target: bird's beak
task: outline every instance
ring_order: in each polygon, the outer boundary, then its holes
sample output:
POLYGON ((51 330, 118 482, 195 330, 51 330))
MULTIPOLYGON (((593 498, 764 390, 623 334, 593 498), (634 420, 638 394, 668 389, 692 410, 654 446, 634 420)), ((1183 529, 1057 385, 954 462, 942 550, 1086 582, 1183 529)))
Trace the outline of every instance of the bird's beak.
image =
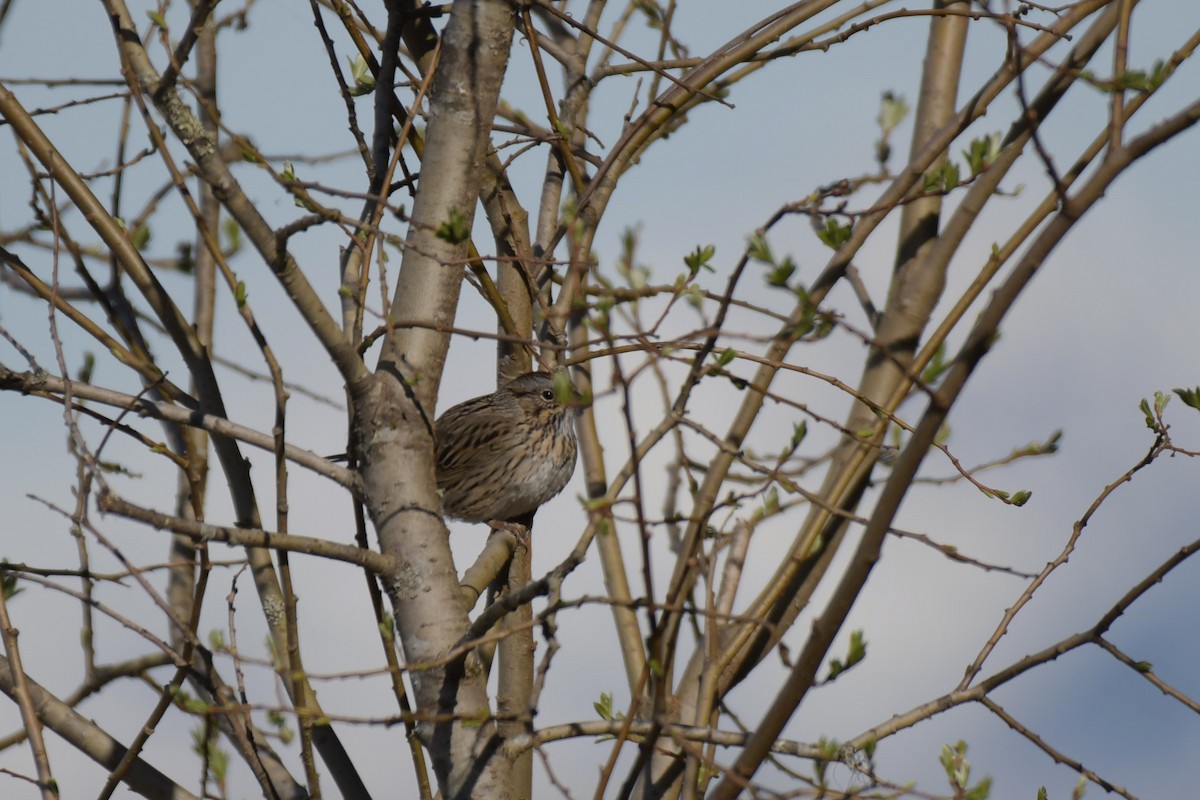
POLYGON ((566 405, 579 411, 591 407, 592 403, 592 397, 590 391, 585 394, 572 387, 571 395, 566 405))

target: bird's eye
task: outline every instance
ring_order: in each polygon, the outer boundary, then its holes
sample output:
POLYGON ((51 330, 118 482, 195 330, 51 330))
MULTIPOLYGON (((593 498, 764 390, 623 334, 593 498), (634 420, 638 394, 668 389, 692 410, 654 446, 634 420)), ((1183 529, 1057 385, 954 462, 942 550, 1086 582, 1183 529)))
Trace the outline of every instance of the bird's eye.
POLYGON ((553 401, 555 398, 555 393, 551 390, 547 389, 542 391, 541 394, 542 399, 546 401, 553 401))

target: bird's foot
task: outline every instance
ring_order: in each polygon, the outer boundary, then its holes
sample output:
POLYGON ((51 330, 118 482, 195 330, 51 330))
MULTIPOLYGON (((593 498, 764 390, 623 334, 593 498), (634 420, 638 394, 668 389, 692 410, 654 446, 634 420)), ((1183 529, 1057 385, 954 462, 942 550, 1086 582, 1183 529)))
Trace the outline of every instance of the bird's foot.
POLYGON ((527 545, 530 535, 530 530, 528 526, 520 523, 500 520, 491 520, 487 523, 493 529, 507 532, 514 536, 518 545, 527 545))

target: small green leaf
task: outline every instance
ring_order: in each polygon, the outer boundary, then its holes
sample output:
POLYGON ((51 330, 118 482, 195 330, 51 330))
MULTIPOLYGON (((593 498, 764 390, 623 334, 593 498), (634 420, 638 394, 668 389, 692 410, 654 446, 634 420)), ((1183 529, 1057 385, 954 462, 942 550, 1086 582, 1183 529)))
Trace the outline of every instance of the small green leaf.
POLYGON ((562 404, 571 407, 582 407, 590 404, 590 399, 587 399, 577 391, 568 373, 564 368, 554 372, 552 376, 552 384, 556 399, 562 404))
POLYGON ((909 107, 903 95, 896 94, 891 91, 885 91, 882 95, 880 109, 876 121, 883 133, 889 133, 899 125, 907 116, 909 112, 909 107))
POLYGON ((866 652, 866 644, 862 628, 851 631, 850 643, 847 654, 847 667, 853 666, 859 663, 865 658, 866 652))
POLYGON ((1153 666, 1151 662, 1147 661, 1139 661, 1132 664, 1135 670, 1141 673, 1149 673, 1153 671, 1153 666))
POLYGON ((164 17, 160 13, 153 11, 146 11, 147 15, 154 24, 161 29, 165 30, 167 28, 164 17))
POLYGON ((462 211, 456 208, 450 208, 448 219, 439 226, 435 233, 438 238, 453 244, 459 244, 468 240, 470 236, 470 228, 462 211))
POLYGON ((806 421, 801 421, 801 422, 793 426, 793 432, 791 442, 791 447, 794 451, 803 441, 807 434, 807 426, 806 421))
POLYGON ((1168 64, 1163 59, 1158 59, 1154 63, 1147 80, 1147 91, 1155 91, 1173 72, 1173 67, 1168 64))
POLYGON ((949 192, 960 184, 959 168, 954 162, 947 160, 925 175, 923 187, 925 193, 931 194, 949 192))
POLYGON ((690 275, 693 279, 700 269, 705 269, 711 272, 715 272, 714 267, 709 263, 715 254, 715 246, 710 244, 703 246, 697 246, 693 252, 683 257, 686 265, 690 271, 690 275))
POLYGON ((774 265, 768 273, 766 278, 768 285, 779 287, 787 287, 789 279, 796 270, 796 264, 789 258, 785 258, 780 264, 774 265))
POLYGON ((1149 403, 1144 397, 1139 404, 1140 409, 1144 415, 1146 426, 1152 430, 1157 430, 1157 423, 1151 411, 1149 403))
POLYGON ((598 716, 605 720, 613 720, 617 718, 614 712, 611 693, 602 692, 600 696, 600 700, 594 702, 593 706, 598 716))
POLYGON ((764 502, 759 514, 759 518, 774 514, 778 512, 780 508, 778 491, 777 487, 772 486, 765 495, 764 502))
POLYGON ((736 358, 737 354, 733 348, 729 347, 719 353, 717 356, 716 362, 719 367, 724 367, 731 363, 736 358))
POLYGON ((226 218, 221 225, 221 231, 230 249, 235 252, 239 250, 241 246, 241 229, 237 222, 231 218, 226 218))
POLYGON ((6 572, 0 575, 0 590, 5 600, 11 599, 24 590, 23 588, 18 586, 18 575, 6 572))
POLYGON ((970 767, 965 758, 967 747, 965 741, 959 740, 954 746, 943 744, 939 760, 945 771, 952 787, 959 789, 965 788, 969 775, 970 767))
POLYGON ((892 153, 891 141, 891 135, 893 131, 903 120, 908 114, 909 108, 903 97, 887 90, 882 96, 880 111, 877 117, 876 121, 880 129, 880 135, 874 144, 875 157, 878 164, 886 171, 886 166, 892 153))
POLYGON ((747 247, 747 253, 750 259, 759 262, 769 264, 774 264, 774 259, 765 236, 762 232, 755 232, 749 239, 747 247))
POLYGON ((864 660, 866 655, 866 643, 861 628, 851 632, 849 643, 844 661, 837 658, 831 659, 829 675, 826 680, 831 681, 864 660))
MULTIPOLYGON (((1143 70, 1131 69, 1117 76, 1106 88, 1111 92, 1130 90, 1147 92, 1157 88, 1150 74, 1143 70)), ((1161 69, 1161 62, 1156 62, 1156 71, 1161 69)), ((1161 77, 1158 82, 1161 83, 1161 77)))
POLYGON ((814 776, 819 787, 825 787, 827 763, 839 760, 840 744, 835 740, 823 736, 818 739, 816 746, 818 756, 813 760, 814 776))
POLYGON ((1171 396, 1159 391, 1155 391, 1155 401, 1154 405, 1156 417, 1161 417, 1164 410, 1170 399, 1171 396))
POLYGON ((622 232, 620 241, 621 249, 621 253, 618 259, 617 266, 618 272, 623 275, 627 275, 633 263, 639 237, 639 231, 637 227, 627 227, 622 232))
POLYGON ((144 223, 140 223, 134 231, 130 238, 133 245, 136 249, 141 250, 145 248, 150 241, 152 236, 150 228, 144 223))
POLYGON ((817 235, 820 241, 832 249, 836 249, 850 238, 852 231, 852 225, 848 223, 843 225, 839 223, 835 218, 829 216, 821 228, 817 230, 817 235))
POLYGON ((1177 388, 1172 391, 1188 406, 1196 409, 1200 409, 1200 387, 1193 389, 1189 389, 1177 388))
POLYGON ((201 715, 207 714, 210 709, 210 705, 197 698, 190 695, 185 690, 177 689, 174 695, 175 701, 190 713, 201 715))
POLYGON ((350 92, 351 96, 360 96, 371 92, 375 86, 375 79, 364 57, 360 54, 354 58, 347 58, 354 85, 350 92))
POLYGON ((946 359, 946 345, 944 340, 937 348, 934 354, 921 374, 921 380, 924 385, 933 385, 949 369, 950 364, 946 359))
POLYGON ((1013 494, 1009 500, 1010 504, 1020 507, 1026 504, 1032 495, 1031 491, 1025 490, 1021 490, 1013 494))
POLYGON ((101 460, 96 463, 101 471, 112 474, 141 479, 142 475, 134 472, 118 462, 106 460, 101 460))
POLYGON ((820 737, 817 744, 817 749, 821 757, 827 760, 834 760, 839 757, 840 745, 836 739, 829 739, 825 737, 820 737))
POLYGON ((985 777, 973 787, 969 787, 971 767, 969 762, 966 758, 967 746, 965 742, 961 740, 954 745, 943 745, 939 759, 945 771, 956 796, 971 800, 987 800, 990 794, 991 784, 991 777, 985 777))
POLYGON ((243 281, 238 281, 235 287, 235 301, 239 310, 245 306, 247 299, 247 290, 243 281))
POLYGON ((84 351, 83 362, 76 374, 76 381, 80 383, 91 383, 94 374, 96 361, 95 354, 91 351, 84 351))
POLYGON ((1002 138, 1000 132, 995 132, 986 136, 973 139, 963 154, 972 176, 978 175, 993 163, 1000 152, 1002 138))
POLYGON ((635 263, 635 257, 639 236, 638 228, 627 228, 622 232, 621 243, 621 254, 618 258, 616 264, 617 271, 633 289, 641 289, 648 285, 650 274, 650 268, 635 263))
POLYGON ((963 796, 964 800, 985 800, 989 797, 992 781, 990 776, 985 776, 975 787, 967 791, 963 796))

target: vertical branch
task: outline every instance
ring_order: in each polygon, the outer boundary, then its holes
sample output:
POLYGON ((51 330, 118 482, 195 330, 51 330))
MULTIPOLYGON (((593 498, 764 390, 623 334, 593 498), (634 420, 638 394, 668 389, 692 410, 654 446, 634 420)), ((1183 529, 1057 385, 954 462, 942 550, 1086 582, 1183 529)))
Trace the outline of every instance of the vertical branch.
MULTIPOLYGON (((735 524, 730 540, 728 553, 723 569, 719 592, 715 600, 711 599, 712 580, 708 582, 709 592, 708 616, 704 628, 705 669, 698 686, 697 712, 695 718, 712 727, 718 727, 715 711, 718 699, 718 689, 722 662, 721 643, 724 621, 732 615, 734 602, 743 572, 750 541, 755 525, 745 520, 739 520, 735 524)), ((701 759, 689 757, 684 776, 683 790, 685 799, 695 798, 698 786, 702 790, 700 776, 701 759)), ((711 744, 706 750, 707 759, 704 763, 712 763, 716 754, 711 744)), ((716 559, 712 558, 712 570, 716 569, 716 559)), ((706 772, 705 786, 712 776, 706 772)))
MULTIPOLYGON (((208 353, 212 354, 216 291, 216 256, 207 244, 218 240, 220 206, 210 185, 198 179, 199 216, 195 224, 203 230, 197 232, 194 250, 196 254, 193 284, 193 323, 199 343, 208 353)), ((208 434, 199 428, 185 428, 181 431, 186 447, 187 468, 177 479, 176 516, 197 520, 204 520, 208 471, 208 434)), ((215 142, 218 135, 219 121, 214 115, 217 108, 217 66, 216 31, 210 14, 200 26, 196 43, 196 74, 193 86, 204 102, 199 104, 199 120, 215 142)), ((172 562, 180 562, 169 570, 167 596, 170 603, 184 616, 189 616, 196 580, 194 563, 199 549, 189 537, 174 532, 171 537, 169 557, 172 562)), ((190 387, 193 394, 199 392, 194 375, 190 387)), ((173 638, 171 643, 179 648, 183 643, 173 638)))
MULTIPOLYGON (((499 735, 507 739, 533 731, 534 653, 533 608, 525 602, 504 616, 498 627, 504 634, 497 646, 498 673, 496 707, 502 719, 498 726, 499 735)), ((518 206, 522 221, 513 221, 511 213, 503 213, 504 223, 497 229, 494 212, 487 212, 493 231, 498 253, 516 256, 519 246, 523 259, 502 258, 497 261, 497 286, 514 330, 507 330, 503 322, 497 325, 500 333, 515 334, 530 342, 533 337, 533 297, 530 271, 527 220, 524 210, 518 206)), ((532 365, 530 348, 502 336, 497 341, 497 376, 500 384, 530 370, 532 365)), ((501 573, 504 593, 515 593, 532 581, 532 535, 523 542, 518 541, 506 570, 501 573)), ((533 793, 533 751, 525 749, 515 756, 506 787, 511 797, 531 797, 533 793)), ((496 171, 498 159, 493 148, 488 153, 487 173, 494 187, 482 197, 486 210, 490 200, 505 209, 515 200, 505 174, 496 171)), ((532 534, 534 518, 526 520, 527 531, 532 534)))
POLYGON ((3 640, 6 656, 11 667, 13 678, 13 689, 29 741, 38 776, 38 784, 43 800, 57 800, 59 794, 46 752, 41 723, 37 715, 17 643, 19 632, 12 624, 8 614, 4 592, 0 589, 0 634, 3 640))
MULTIPOLYGON (((504 616, 498 627, 504 634, 497 646, 498 673, 496 706, 501 718, 513 717, 498 723, 499 734, 506 739, 533 731, 534 652, 533 608, 525 602, 504 616)), ((497 263, 497 286, 514 330, 508 330, 502 321, 498 326, 499 332, 517 335, 529 342, 533 337, 533 298, 528 261, 502 257, 497 263)), ((530 348, 502 336, 498 339, 497 366, 498 380, 501 384, 530 370, 532 363, 530 348)), ((532 538, 531 534, 524 542, 518 541, 506 570, 502 573, 503 593, 515 593, 532 581, 532 538)), ((507 778, 507 789, 511 797, 531 797, 533 792, 533 751, 525 749, 515 756, 512 769, 507 778)), ((527 225, 509 223, 496 230, 493 212, 489 212, 498 252, 517 256, 515 243, 519 242, 524 256, 529 257, 527 225)), ((489 150, 488 175, 495 180, 493 192, 484 191, 483 203, 487 209, 490 193, 504 208, 513 200, 506 175, 493 171, 499 162, 494 150, 489 150)), ((526 524, 529 534, 533 533, 533 519, 531 515, 526 524)), ((519 208, 523 220, 527 220, 524 210, 519 208)), ((503 214, 505 220, 511 220, 511 214, 503 214)))
MULTIPOLYGON (((385 610, 383 595, 375 574, 364 570, 365 578, 379 636, 387 666, 393 694, 404 721, 406 743, 408 747, 420 800, 432 800, 433 794, 430 786, 428 768, 414 718, 413 710, 403 679, 403 672, 397 653, 394 622, 385 610)), ((353 498, 353 511, 355 522, 355 539, 359 547, 365 550, 370 549, 366 528, 366 520, 362 503, 357 498, 353 498)))
MULTIPOLYGON (((533 714, 534 662, 533 611, 531 603, 523 603, 503 617, 497 628, 504 634, 497 646, 498 672, 496 707, 501 720, 497 726, 499 734, 505 739, 533 732, 533 714)), ((531 556, 532 536, 524 542, 517 542, 507 568, 501 572, 505 593, 515 593, 532 581, 531 556)), ((533 750, 525 749, 514 757, 512 767, 506 779, 508 794, 513 797, 531 797, 533 792, 533 750)), ((528 522, 532 533, 532 516, 528 522)))
MULTIPOLYGON (((589 514, 600 518, 589 520, 589 528, 596 529, 595 543, 601 565, 606 592, 612 600, 610 604, 631 697, 636 695, 646 672, 646 658, 642 635, 634 608, 631 590, 611 505, 606 504, 592 510, 589 514)), ((585 478, 585 490, 589 501, 603 500, 610 491, 593 407, 587 407, 577 421, 581 465, 585 478)), ((576 323, 571 325, 571 339, 574 359, 587 359, 588 352, 588 329, 582 324, 576 323)), ((590 366, 584 360, 575 369, 576 385, 589 396, 593 394, 590 366)))
MULTIPOLYGON (((589 521, 589 528, 598 530, 596 545, 607 591, 613 601, 610 605, 631 697, 637 694, 646 674, 646 656, 615 521, 610 504, 590 512, 601 519, 589 521)), ((577 385, 589 396, 593 395, 591 370, 588 365, 589 335, 584 323, 585 306, 576 300, 586 293, 591 250, 596 230, 595 225, 586 225, 580 233, 582 241, 573 242, 568 272, 554 309, 547 315, 554 326, 565 320, 569 331, 577 385)), ((580 24, 580 30, 573 42, 572 55, 564 64, 564 81, 567 91, 561 104, 560 120, 571 129, 571 146, 584 147, 593 81, 587 75, 588 59, 596 40, 591 34, 598 24, 605 4, 599 0, 591 0, 580 24)), ((563 159, 574 157, 568 148, 552 151, 548 157, 539 209, 535 250, 548 257, 552 254, 554 235, 560 224, 559 210, 565 169, 563 159)), ((577 422, 581 459, 588 499, 595 501, 605 497, 610 488, 593 407, 584 409, 577 422)), ((552 267, 538 269, 539 280, 548 279, 552 267)))
MULTIPOLYGON (((498 333, 518 336, 529 342, 533 338, 533 295, 529 272, 528 230, 516 239, 523 242, 523 253, 519 254, 508 244, 512 240, 506 236, 504 231, 494 231, 497 251, 510 256, 497 261, 497 289, 508 314, 513 329, 509 331, 503 321, 498 325, 498 333)), ((513 379, 533 368, 529 345, 515 342, 503 334, 497 341, 498 379, 503 382, 513 379)), ((528 220, 524 210, 519 209, 523 219, 528 220)), ((494 152, 489 157, 489 162, 495 157, 494 152)))
POLYGON ((1125 81, 1129 42, 1129 28, 1133 5, 1133 0, 1120 0, 1120 14, 1113 54, 1113 72, 1110 102, 1109 139, 1109 152, 1120 150, 1126 117, 1125 108, 1125 81))
POLYGON ((421 183, 414 203, 403 257, 390 311, 392 318, 431 324, 390 333, 385 342, 380 364, 412 383, 416 398, 426 413, 432 411, 450 336, 435 329, 453 319, 461 286, 461 267, 468 259, 467 237, 460 233, 471 229, 480 189, 484 159, 513 31, 510 7, 496 0, 474 4, 458 0, 445 33, 439 68, 433 79, 431 110, 421 173, 429 178, 421 183))
POLYGON ((556 112, 551 91, 542 59, 536 29, 533 24, 529 7, 525 6, 522 11, 525 32, 530 41, 530 52, 543 97, 560 165, 565 168, 572 178, 572 186, 577 197, 583 194, 585 186, 579 166, 571 151, 571 143, 556 112))
MULTIPOLYGON (((755 632, 755 644, 739 643, 744 648, 734 660, 742 671, 759 659, 802 610, 830 560, 826 549, 835 547, 845 529, 844 518, 829 514, 830 507, 853 508, 858 502, 875 461, 880 434, 868 442, 848 438, 843 440, 819 494, 832 505, 813 506, 793 549, 794 556, 781 566, 753 607, 755 614, 769 614, 775 633, 755 632)), ((905 207, 897 253, 896 268, 871 353, 859 382, 859 395, 882 407, 890 401, 894 388, 903 382, 922 331, 944 285, 945 264, 929 267, 926 260, 937 236, 940 201, 909 211, 905 207)), ((961 128, 961 113, 956 115, 954 106, 968 19, 960 15, 941 15, 932 17, 912 146, 911 180, 942 160, 953 133, 961 128)), ((874 426, 877 420, 870 406, 856 400, 848 415, 844 429, 852 431, 874 426)), ((815 298, 823 296, 827 288, 820 278, 812 290, 815 298)), ((735 675, 726 672, 721 681, 727 688, 735 675)), ((749 630, 741 625, 738 636, 750 636, 749 630)), ((835 254, 835 263, 845 257, 835 254)), ((689 673, 699 671, 689 664, 689 673)), ((900 188, 895 184, 888 193, 900 188)))
MULTIPOLYGON (((434 471, 432 416, 450 336, 440 330, 454 318, 468 252, 469 235, 484 178, 482 170, 515 24, 510 4, 504 0, 456 0, 443 36, 438 68, 432 78, 430 112, 422 169, 390 312, 393 318, 429 325, 388 331, 375 379, 351 382, 361 454, 364 496, 384 553, 395 557, 401 569, 386 582, 408 662, 434 664, 467 631, 467 610, 440 514, 434 471)), ((414 670, 412 678, 419 711, 434 717, 424 737, 443 793, 446 797, 490 796, 507 784, 508 760, 499 749, 495 725, 489 721, 485 679, 472 655, 446 665, 414 670)))

